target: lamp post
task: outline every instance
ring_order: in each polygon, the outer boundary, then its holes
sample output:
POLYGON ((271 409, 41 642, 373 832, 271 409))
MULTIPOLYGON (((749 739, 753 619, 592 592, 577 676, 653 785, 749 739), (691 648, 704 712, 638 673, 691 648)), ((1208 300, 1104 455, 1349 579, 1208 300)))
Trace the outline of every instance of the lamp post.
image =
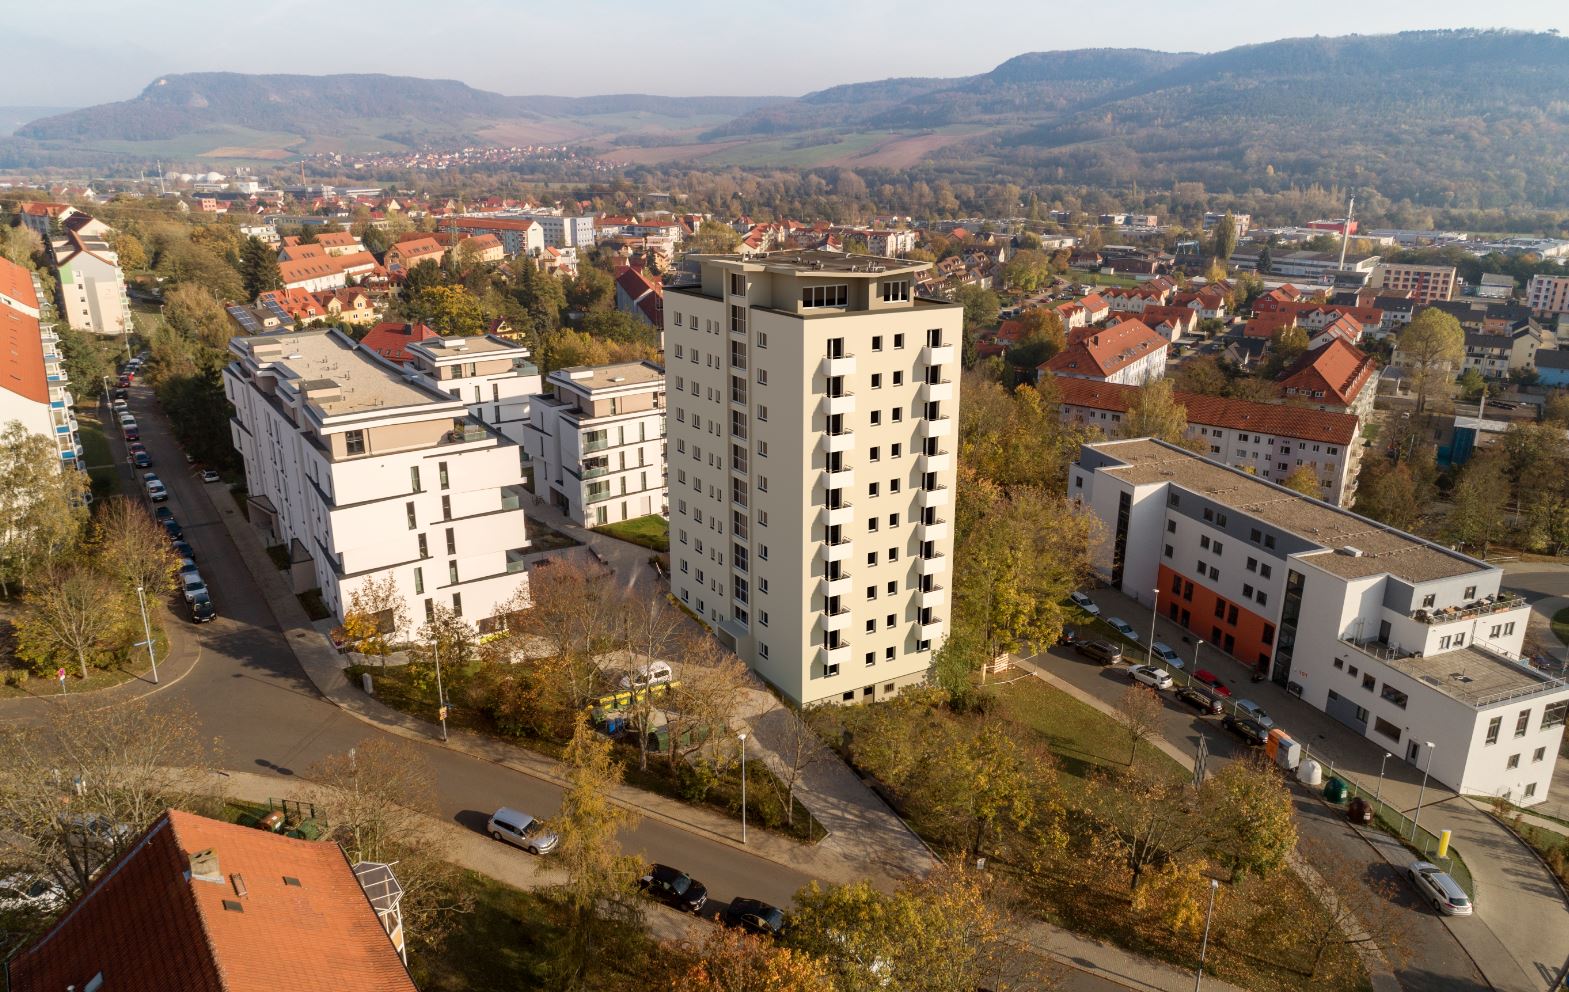
POLYGON ((1413 825, 1411 835, 1411 839, 1413 843, 1417 832, 1422 804, 1425 797, 1425 789, 1431 764, 1431 759, 1436 745, 1432 742, 1424 742, 1428 750, 1427 759, 1424 768, 1424 774, 1421 786, 1419 790, 1419 799, 1413 815, 1413 825))
POLYGON ((1200 992, 1203 971, 1203 967, 1207 952, 1207 940, 1211 921, 1216 890, 1220 887, 1218 880, 1211 878, 1210 894, 1203 937, 1201 944, 1201 952, 1195 980, 1195 992, 1200 992))
POLYGON ((1195 672, 1197 670, 1199 662, 1199 652, 1200 648, 1204 642, 1202 638, 1196 639, 1194 649, 1193 664, 1195 672))
POLYGON ((159 680, 156 664, 155 650, 145 603, 144 586, 138 585, 137 590, 140 609, 144 627, 145 644, 148 651, 153 685, 158 684, 159 680))
POLYGON ((745 750, 746 731, 739 731, 738 736, 740 743, 741 773, 741 788, 742 840, 743 844, 747 844, 747 788, 745 750))
POLYGON ((439 634, 433 643, 433 652, 438 692, 438 713, 441 729, 441 740, 445 743, 448 739, 446 723, 447 709, 442 682, 439 651, 439 634))
POLYGON ((1149 641, 1147 648, 1146 665, 1153 665, 1153 644, 1155 639, 1156 621, 1158 614, 1158 605, 1160 589, 1158 587, 1153 590, 1151 623, 1149 641))
POLYGON ((1381 790, 1382 782, 1385 772, 1385 764, 1392 755, 1386 751, 1381 761, 1377 790, 1375 796, 1375 814, 1381 798, 1381 790))

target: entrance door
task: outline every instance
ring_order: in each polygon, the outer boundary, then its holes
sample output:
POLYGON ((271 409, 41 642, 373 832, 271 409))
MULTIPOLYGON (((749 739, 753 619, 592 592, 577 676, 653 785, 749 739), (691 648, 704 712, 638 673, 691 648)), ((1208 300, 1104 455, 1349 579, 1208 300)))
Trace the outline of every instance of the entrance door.
POLYGON ((1406 760, 1410 763, 1415 764, 1418 759, 1421 743, 1415 740, 1408 741, 1406 756, 1406 760))

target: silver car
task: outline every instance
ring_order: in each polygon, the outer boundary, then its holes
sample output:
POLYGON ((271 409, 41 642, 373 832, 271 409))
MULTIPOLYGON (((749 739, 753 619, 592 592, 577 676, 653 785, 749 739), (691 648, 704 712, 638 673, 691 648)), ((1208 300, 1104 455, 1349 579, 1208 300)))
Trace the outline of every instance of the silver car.
POLYGON ((1128 670, 1129 676, 1133 681, 1144 684, 1158 690, 1166 690, 1172 688, 1173 680, 1170 674, 1164 670, 1156 667, 1143 665, 1135 665, 1128 670))
POLYGON ((501 807, 491 816, 487 824, 487 831, 493 839, 510 843, 523 848, 536 855, 546 854, 557 846, 559 839, 557 835, 546 830, 538 820, 527 814, 512 808, 501 807))
POLYGON ((1460 916, 1473 915, 1473 905, 1463 890, 1448 874, 1427 861, 1415 861, 1408 866, 1407 873, 1413 884, 1426 899, 1443 915, 1460 916))

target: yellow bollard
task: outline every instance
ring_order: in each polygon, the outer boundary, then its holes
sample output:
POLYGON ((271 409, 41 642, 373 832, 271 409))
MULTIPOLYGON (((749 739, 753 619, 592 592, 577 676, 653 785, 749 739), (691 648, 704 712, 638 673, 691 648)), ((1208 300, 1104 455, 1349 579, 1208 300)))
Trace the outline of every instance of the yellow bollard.
POLYGON ((1441 859, 1447 857, 1448 849, 1451 837, 1451 830, 1445 829, 1439 833, 1439 841, 1437 851, 1437 857, 1441 859))

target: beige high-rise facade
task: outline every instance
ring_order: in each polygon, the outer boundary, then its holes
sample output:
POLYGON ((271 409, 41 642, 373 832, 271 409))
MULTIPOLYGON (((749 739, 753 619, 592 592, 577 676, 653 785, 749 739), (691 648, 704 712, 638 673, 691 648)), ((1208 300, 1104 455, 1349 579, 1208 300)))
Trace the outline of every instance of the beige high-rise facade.
POLYGON ((961 306, 916 297, 913 286, 926 263, 816 251, 700 257, 698 281, 666 288, 664 312, 668 407, 672 584, 675 594, 766 680, 799 703, 848 702, 883 698, 924 679, 947 631, 950 604, 961 306))

